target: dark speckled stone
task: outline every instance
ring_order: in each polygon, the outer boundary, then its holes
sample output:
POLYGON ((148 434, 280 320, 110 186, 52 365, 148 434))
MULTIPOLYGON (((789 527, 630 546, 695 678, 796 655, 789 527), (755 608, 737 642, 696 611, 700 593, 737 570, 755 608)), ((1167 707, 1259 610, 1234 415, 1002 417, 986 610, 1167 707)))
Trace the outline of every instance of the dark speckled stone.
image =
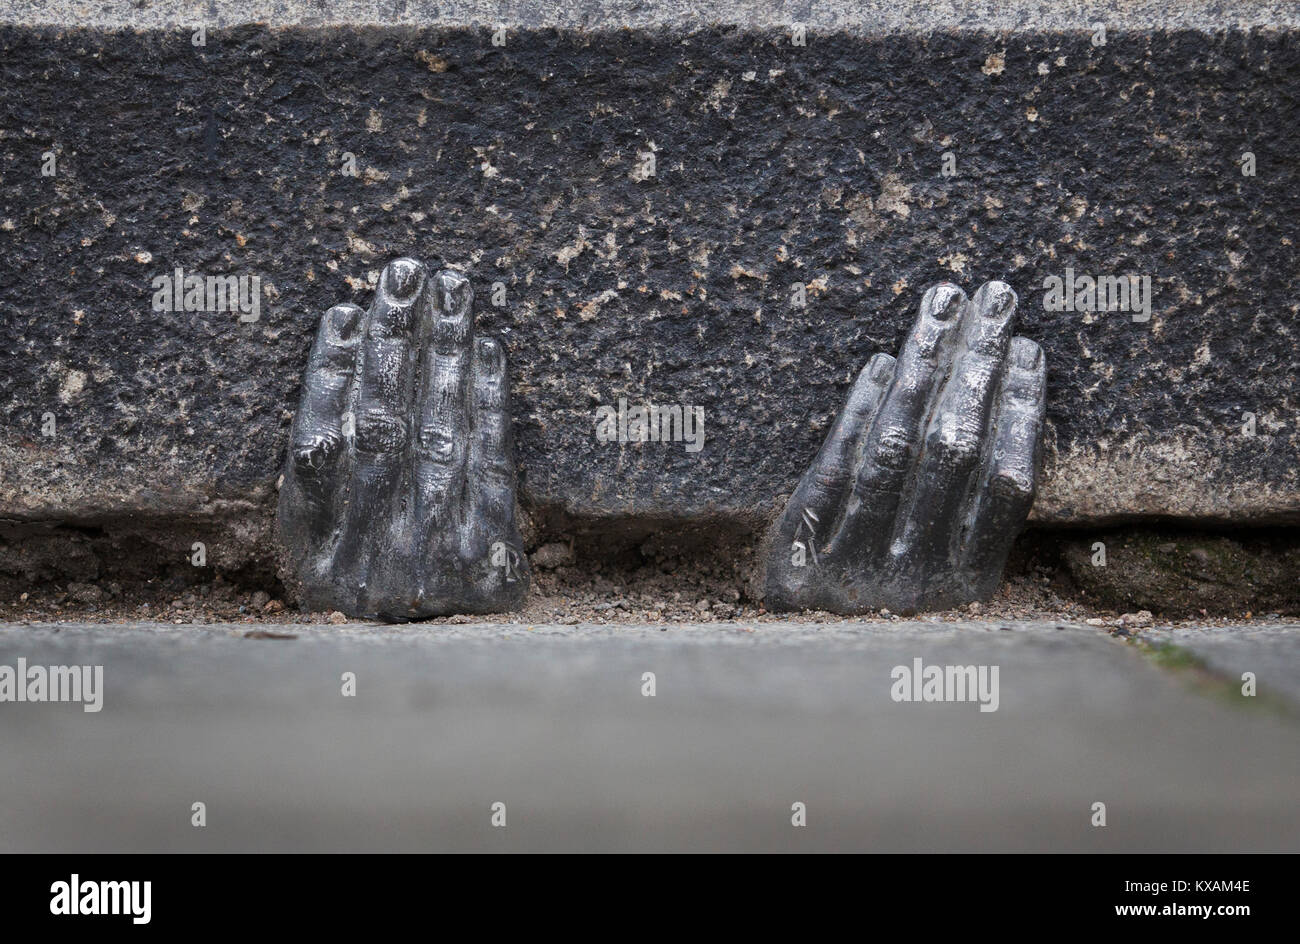
POLYGON ((503 49, 483 29, 223 29, 197 49, 186 32, 73 31, 0 27, 0 414, 0 515, 25 519, 232 510, 268 520, 307 353, 321 312, 340 300, 365 301, 385 260, 404 253, 467 271, 478 293, 481 329, 504 338, 513 369, 521 502, 535 517, 686 519, 708 514, 757 525, 775 515, 816 451, 853 377, 873 353, 896 351, 928 284, 1006 279, 1021 295, 1020 331, 1043 343, 1050 375, 1044 476, 1033 518, 1068 524, 1151 517, 1274 522, 1300 518, 1296 430, 1300 212, 1300 55, 1293 32, 1112 31, 1101 48, 1084 33, 960 31, 888 36, 815 35, 800 49, 784 34, 747 31, 515 31, 503 49), (182 265, 187 273, 258 275, 264 294, 259 322, 242 324, 232 313, 153 311, 151 280, 182 265), (599 443, 595 410, 620 399, 704 407, 706 445, 599 443), (1070 267, 1080 274, 1151 276, 1152 318, 1043 310, 1043 280, 1070 267), (57 151, 57 176, 39 176, 43 151, 57 151), (806 308, 790 305, 793 282, 808 284, 806 308), (657 175, 642 180, 640 154, 654 152, 657 175), (345 152, 356 155, 360 177, 340 174, 345 152), (1239 158, 1254 152, 1258 175, 1242 176, 1239 158), (941 175, 944 151, 956 156, 958 177, 941 175), (41 437, 44 412, 56 414, 58 434, 41 437), (1245 412, 1256 414, 1256 436, 1241 434, 1245 412), (500 281, 506 305, 491 306, 492 283, 500 281))

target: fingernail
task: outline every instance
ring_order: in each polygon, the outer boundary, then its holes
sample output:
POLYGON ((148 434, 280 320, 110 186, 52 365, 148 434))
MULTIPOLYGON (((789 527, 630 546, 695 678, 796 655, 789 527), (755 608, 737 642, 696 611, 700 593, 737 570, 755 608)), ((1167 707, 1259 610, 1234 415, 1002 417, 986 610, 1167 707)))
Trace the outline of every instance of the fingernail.
POLYGON ((479 361, 481 371, 489 377, 495 378, 504 373, 505 361, 505 353, 501 344, 495 338, 485 337, 478 340, 476 353, 479 361))
POLYGON ((998 281, 994 281, 985 284, 977 294, 977 306, 980 312, 984 317, 1000 319, 1006 317, 1014 310, 1017 300, 1016 294, 1008 284, 998 281))
POLYGON ((1010 355, 1011 363, 1018 368, 1029 370, 1036 369, 1040 364, 1042 357, 1042 350, 1039 344, 1027 338, 1017 337, 1012 340, 1010 355))
POLYGON ((361 321, 361 309, 353 305, 337 305, 330 309, 327 316, 334 343, 339 344, 346 344, 356 339, 361 321))
POLYGON ((385 268, 384 283, 386 291, 395 300, 406 301, 415 295, 419 288, 423 268, 418 261, 408 258, 396 259, 385 268))
POLYGON ((878 354, 872 357, 869 367, 869 379, 876 384, 883 384, 890 380, 892 376, 894 363, 893 358, 883 354, 878 354))
POLYGON ((473 296, 470 280, 463 274, 454 270, 443 270, 437 275, 438 299, 442 313, 447 316, 458 317, 469 312, 473 296))
POLYGON ((930 316, 936 320, 943 322, 959 317, 966 299, 964 294, 959 287, 950 283, 941 283, 930 289, 927 293, 924 306, 930 316))
POLYGON ((472 290, 469 280, 462 274, 453 270, 441 270, 435 278, 435 287, 437 304, 434 331, 434 346, 440 354, 450 354, 459 351, 466 351, 468 339, 472 330, 472 290))
POLYGON ((1012 331, 1017 298, 1013 290, 1006 283, 994 281, 984 284, 975 294, 972 305, 973 312, 964 325, 965 341, 968 349, 983 355, 1000 359, 1005 356, 1012 331))

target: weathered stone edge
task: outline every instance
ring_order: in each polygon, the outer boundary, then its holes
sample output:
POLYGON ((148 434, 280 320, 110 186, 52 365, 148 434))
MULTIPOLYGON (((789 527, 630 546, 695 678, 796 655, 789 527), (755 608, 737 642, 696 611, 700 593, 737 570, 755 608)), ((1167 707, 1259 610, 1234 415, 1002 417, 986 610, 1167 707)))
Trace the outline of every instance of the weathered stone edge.
POLYGON ((495 26, 539 28, 636 28, 734 25, 743 28, 777 28, 799 23, 812 30, 831 29, 862 34, 914 32, 948 28, 1000 30, 1085 30, 1100 22, 1108 29, 1186 29, 1213 30, 1267 26, 1294 27, 1300 24, 1300 5, 1282 0, 1179 0, 1101 0, 1086 4, 1065 0, 823 0, 655 0, 654 4, 631 0, 257 0, 144 0, 138 4, 112 0, 0 0, 0 23, 11 25, 56 25, 101 28, 168 29, 189 26, 227 27, 254 23, 275 26, 495 26))

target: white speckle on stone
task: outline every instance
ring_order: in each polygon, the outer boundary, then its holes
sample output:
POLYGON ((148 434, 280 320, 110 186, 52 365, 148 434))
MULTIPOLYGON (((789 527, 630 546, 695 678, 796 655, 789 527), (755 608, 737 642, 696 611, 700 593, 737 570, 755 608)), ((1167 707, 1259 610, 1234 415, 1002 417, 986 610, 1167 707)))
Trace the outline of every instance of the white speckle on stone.
POLYGON ((65 404, 69 403, 84 390, 87 377, 84 372, 77 370, 69 370, 65 372, 58 394, 59 400, 65 404))
POLYGON ((967 274, 968 258, 964 253, 956 253, 950 256, 940 257, 939 262, 955 273, 963 276, 967 274))
POLYGON ((143 264, 147 264, 151 263, 153 258, 151 252, 144 250, 134 253, 134 258, 137 263, 143 264))
POLYGON ((375 247, 363 239, 353 233, 347 234, 347 242, 349 251, 366 255, 375 255, 376 251, 375 247))
POLYGON ((1005 69, 1005 51, 1000 51, 989 55, 981 68, 981 72, 986 75, 1001 75, 1005 69))
POLYGON ((720 110, 722 100, 726 98, 729 94, 732 86, 731 80, 723 78, 716 82, 709 94, 707 98, 707 105, 713 108, 714 112, 720 110))
POLYGON ((912 191, 902 180, 898 175, 891 173, 886 175, 882 181, 881 192, 875 202, 875 210, 889 212, 905 219, 910 216, 910 208, 908 204, 912 201, 912 191))
POLYGON ((590 321, 598 315, 602 305, 618 297, 618 293, 612 289, 608 289, 587 300, 574 306, 578 312, 581 320, 590 321))
POLYGON ((580 225, 578 238, 573 244, 563 247, 554 254, 554 258, 567 269, 570 262, 590 246, 587 240, 586 228, 580 225))

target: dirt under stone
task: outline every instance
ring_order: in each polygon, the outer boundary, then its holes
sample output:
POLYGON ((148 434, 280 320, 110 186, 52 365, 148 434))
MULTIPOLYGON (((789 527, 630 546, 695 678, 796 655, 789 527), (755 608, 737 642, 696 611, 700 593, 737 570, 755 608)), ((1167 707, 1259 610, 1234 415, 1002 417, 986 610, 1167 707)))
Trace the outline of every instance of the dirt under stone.
MULTIPOLYGON (((222 621, 327 623, 345 621, 343 614, 301 613, 276 573, 274 547, 268 532, 237 523, 120 521, 96 526, 0 525, 0 620, 123 622, 148 618, 190 624, 222 621), (212 550, 203 567, 192 564, 196 542, 212 550), (240 542, 240 555, 222 556, 233 539, 240 542)), ((1159 621, 1245 620, 1300 614, 1300 531, 1209 533, 1147 528, 1093 532, 1030 530, 1018 540, 1003 583, 991 601, 929 616, 938 619, 1043 619, 1135 630, 1159 621), (1104 565, 1097 558, 1097 544, 1105 545, 1104 565)), ((771 614, 763 607, 757 582, 759 537, 701 525, 684 528, 642 522, 601 530, 570 522, 567 536, 545 528, 529 541, 534 583, 523 611, 487 617, 452 616, 432 622, 460 623, 481 621, 600 623, 823 621, 839 618, 828 613, 771 614)), ((869 619, 891 620, 899 617, 884 610, 869 619)))

